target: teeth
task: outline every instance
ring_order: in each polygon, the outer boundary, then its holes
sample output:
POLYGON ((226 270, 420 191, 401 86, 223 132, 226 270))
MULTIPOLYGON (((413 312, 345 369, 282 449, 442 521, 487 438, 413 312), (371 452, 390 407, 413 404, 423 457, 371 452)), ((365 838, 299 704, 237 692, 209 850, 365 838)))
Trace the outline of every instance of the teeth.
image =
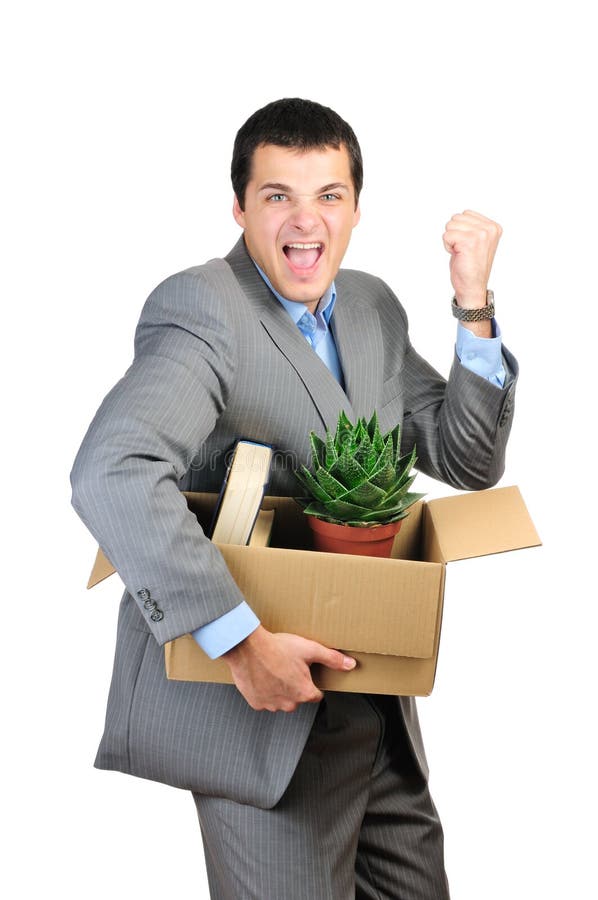
POLYGON ((301 250, 314 249, 321 249, 322 244, 318 242, 319 243, 291 243, 284 245, 287 247, 301 250))

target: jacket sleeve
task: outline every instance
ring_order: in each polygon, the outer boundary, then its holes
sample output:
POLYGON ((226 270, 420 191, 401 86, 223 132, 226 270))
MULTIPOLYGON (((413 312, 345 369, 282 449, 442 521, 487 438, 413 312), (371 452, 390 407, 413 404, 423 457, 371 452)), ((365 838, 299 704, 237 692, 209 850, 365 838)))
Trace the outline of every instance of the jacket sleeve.
POLYGON ((464 366, 455 353, 448 381, 418 354, 409 341, 407 318, 403 307, 389 288, 384 286, 394 305, 393 315, 403 321, 400 331, 404 341, 401 374, 404 410, 402 444, 404 453, 416 443, 419 470, 458 489, 471 490, 485 489, 497 483, 504 472, 506 446, 512 423, 518 366, 512 354, 503 346, 502 353, 506 375, 504 386, 500 388, 464 366))
POLYGON ((158 287, 146 302, 136 331, 134 360, 130 368, 104 399, 85 436, 71 472, 72 504, 119 574, 159 644, 192 631, 234 608, 244 600, 216 546, 207 539, 177 486, 225 407, 234 374, 235 339, 222 302, 213 287, 196 270, 173 276, 158 287))

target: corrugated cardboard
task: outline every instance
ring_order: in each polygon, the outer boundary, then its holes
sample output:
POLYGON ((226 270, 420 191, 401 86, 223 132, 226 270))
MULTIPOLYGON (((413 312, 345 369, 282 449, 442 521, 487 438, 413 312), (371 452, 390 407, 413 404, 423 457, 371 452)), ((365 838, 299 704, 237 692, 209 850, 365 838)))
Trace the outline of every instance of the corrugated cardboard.
MULTIPOLYGON (((448 497, 414 505, 395 540, 391 560, 311 551, 311 535, 304 513, 291 498, 265 497, 261 508, 276 510, 270 547, 218 545, 243 595, 268 630, 296 633, 350 653, 359 663, 353 671, 339 673, 317 664, 312 667, 313 681, 324 690, 427 696, 433 688, 440 639, 446 562, 541 544, 518 489, 511 487, 448 497)), ((229 666, 222 660, 210 660, 188 634, 165 645, 166 676, 174 680, 232 683, 229 666)), ((186 494, 188 503, 204 526, 208 521, 217 495, 186 494)), ((88 586, 94 585, 114 571, 100 550, 88 586)))

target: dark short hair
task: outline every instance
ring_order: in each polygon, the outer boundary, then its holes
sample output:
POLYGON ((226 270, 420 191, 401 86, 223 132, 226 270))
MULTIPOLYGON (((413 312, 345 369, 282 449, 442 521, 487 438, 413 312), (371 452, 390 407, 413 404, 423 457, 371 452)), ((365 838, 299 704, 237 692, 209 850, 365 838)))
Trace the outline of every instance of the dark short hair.
POLYGON ((356 205, 363 183, 363 167, 360 147, 352 128, 333 110, 312 101, 296 98, 285 98, 270 103, 252 114, 236 134, 231 165, 231 177, 234 191, 240 206, 244 210, 246 188, 251 176, 251 169, 254 151, 260 146, 269 144, 306 151, 312 149, 339 148, 344 144, 349 155, 356 205))

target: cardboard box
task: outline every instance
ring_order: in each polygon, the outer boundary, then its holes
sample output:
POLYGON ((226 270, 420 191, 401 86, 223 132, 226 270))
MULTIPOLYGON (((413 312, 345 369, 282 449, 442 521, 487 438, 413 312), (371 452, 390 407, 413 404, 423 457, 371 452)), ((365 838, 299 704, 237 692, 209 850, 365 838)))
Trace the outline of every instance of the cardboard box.
MULTIPOLYGON (((313 681, 323 690, 427 696, 433 689, 440 639, 446 566, 447 562, 540 545, 540 540, 517 487, 507 487, 416 503, 394 541, 392 559, 381 559, 311 551, 311 533, 304 514, 292 498, 265 497, 261 508, 276 510, 270 547, 218 545, 239 588, 267 630, 296 633, 350 653, 359 663, 353 671, 339 673, 319 665, 312 666, 313 681)), ((166 676, 174 680, 231 683, 230 669, 223 660, 210 660, 189 634, 165 645, 166 676)), ((206 528, 218 495, 186 493, 188 506, 206 528)), ((100 549, 88 585, 89 589, 115 571, 100 549)))

